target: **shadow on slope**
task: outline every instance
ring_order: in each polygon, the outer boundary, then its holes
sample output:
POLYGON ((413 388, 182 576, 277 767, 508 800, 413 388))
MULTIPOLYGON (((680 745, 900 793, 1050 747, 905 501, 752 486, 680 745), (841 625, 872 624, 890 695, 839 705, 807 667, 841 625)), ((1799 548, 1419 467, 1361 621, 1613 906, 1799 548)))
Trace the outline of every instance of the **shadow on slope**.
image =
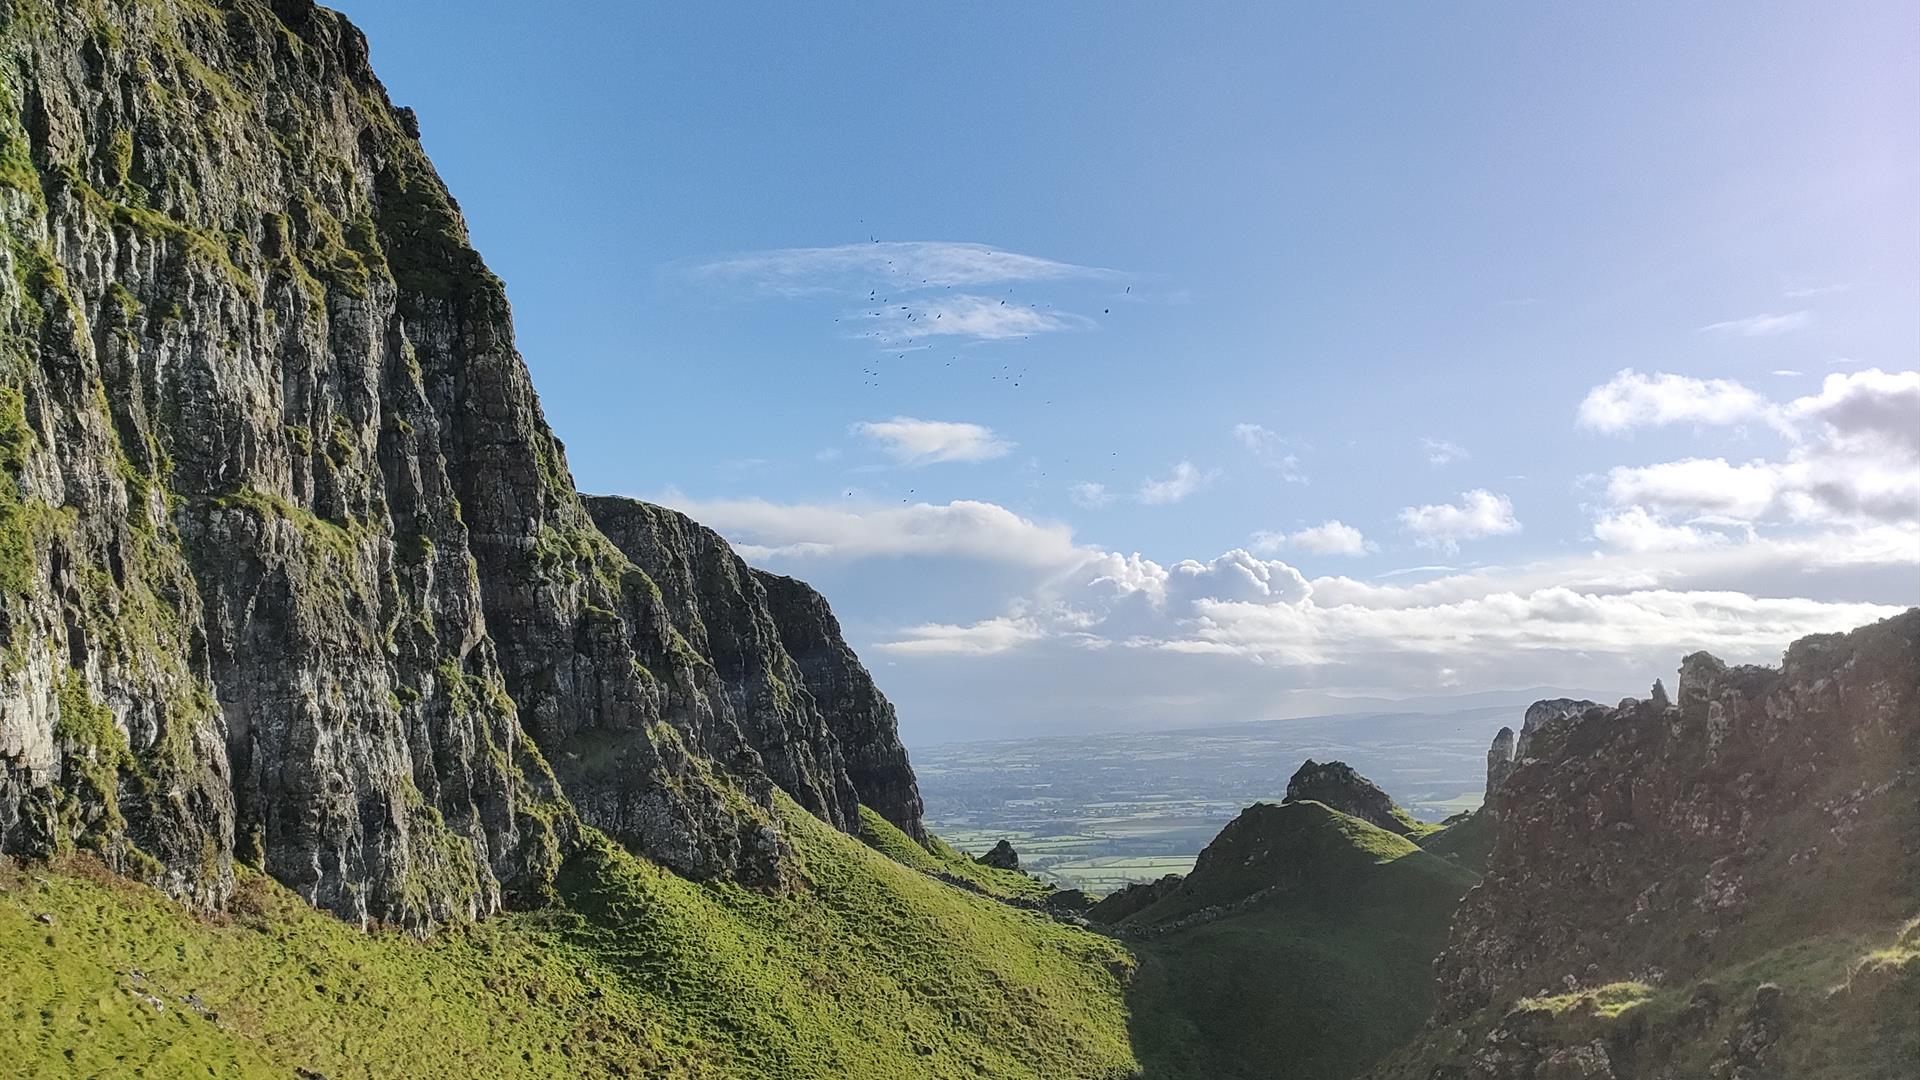
POLYGON ((1113 927, 1134 945, 1139 965, 1128 999, 1132 1041, 1146 1080, 1336 1080, 1358 1074, 1416 1034, 1432 1006, 1431 962, 1445 942, 1450 913, 1477 878, 1472 870, 1418 848, 1412 841, 1313 801, 1254 805, 1228 826, 1202 856, 1192 875, 1113 927))

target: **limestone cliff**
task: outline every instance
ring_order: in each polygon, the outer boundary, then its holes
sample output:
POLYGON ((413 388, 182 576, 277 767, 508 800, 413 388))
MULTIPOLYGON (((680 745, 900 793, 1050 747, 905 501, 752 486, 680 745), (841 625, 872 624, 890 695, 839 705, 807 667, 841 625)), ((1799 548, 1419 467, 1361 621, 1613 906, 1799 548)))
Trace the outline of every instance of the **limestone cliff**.
MULTIPOLYGON (((419 148, 414 114, 392 104, 369 68, 364 38, 340 16, 303 0, 0 0, 0 379, 0 853, 44 853, 78 843, 204 910, 231 892, 235 858, 255 862, 315 904, 350 919, 425 926, 542 898, 577 816, 679 872, 778 885, 785 842, 769 811, 774 782, 842 828, 866 789, 917 830, 917 798, 896 739, 877 749, 838 738, 833 710, 808 709, 796 659, 767 652, 775 609, 705 619, 730 607, 705 571, 660 582, 599 530, 574 486, 515 345, 504 289, 469 245, 459 210, 419 148), (900 775, 853 780, 868 763, 900 775)), ((674 555, 690 567, 719 568, 724 547, 685 530, 661 542, 706 544, 674 555)), ((875 691, 845 730, 892 737, 891 714, 875 691)))

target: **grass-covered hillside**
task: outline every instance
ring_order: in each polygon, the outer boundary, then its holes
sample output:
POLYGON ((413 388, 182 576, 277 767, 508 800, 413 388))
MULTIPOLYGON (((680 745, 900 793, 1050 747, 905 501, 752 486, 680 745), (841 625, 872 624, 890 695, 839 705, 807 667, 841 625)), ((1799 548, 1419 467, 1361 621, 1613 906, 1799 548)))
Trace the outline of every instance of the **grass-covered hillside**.
POLYGON ((862 806, 861 811, 861 838, 871 846, 896 861, 925 873, 991 896, 1012 900, 1041 900, 1054 891, 1053 886, 1021 872, 986 866, 954 848, 936 836, 930 836, 926 847, 921 846, 877 813, 862 806))
POLYGON ((608 1075, 729 1078, 1126 1077, 1134 1071, 1121 981, 1131 962, 1121 945, 937 881, 835 831, 783 800, 781 813, 803 866, 804 885, 774 899, 727 885, 696 885, 600 841, 565 864, 556 907, 495 918, 420 940, 396 933, 364 933, 314 910, 268 879, 247 873, 234 913, 217 921, 199 921, 155 893, 106 873, 85 859, 0 873, 0 1059, 14 1075, 291 1076, 300 1068, 335 1078, 608 1075))
POLYGON ((1140 967, 1130 997, 1135 1044, 1147 1080, 1335 1080, 1356 1075, 1416 1034, 1432 1007, 1430 963, 1444 945, 1450 913, 1476 879, 1471 871, 1422 849, 1409 840, 1312 801, 1254 806, 1228 827, 1181 887, 1123 920, 1120 930, 1132 936, 1140 967))

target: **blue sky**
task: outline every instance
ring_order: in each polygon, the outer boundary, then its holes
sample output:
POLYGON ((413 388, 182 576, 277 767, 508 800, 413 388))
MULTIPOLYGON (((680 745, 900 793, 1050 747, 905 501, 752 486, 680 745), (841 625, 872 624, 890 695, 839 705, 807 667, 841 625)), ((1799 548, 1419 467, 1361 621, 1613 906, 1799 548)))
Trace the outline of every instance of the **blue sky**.
POLYGON ((1766 661, 1798 633, 1847 627, 1920 594, 1920 72, 1920 10, 1910 4, 1460 5, 649 5, 413 2, 340 4, 366 31, 391 95, 418 110, 426 143, 513 300, 521 345, 582 489, 670 501, 722 530, 757 562, 816 582, 897 705, 908 741, 1239 719, 1327 710, 1347 696, 1407 696, 1530 685, 1641 686, 1693 648, 1766 661))

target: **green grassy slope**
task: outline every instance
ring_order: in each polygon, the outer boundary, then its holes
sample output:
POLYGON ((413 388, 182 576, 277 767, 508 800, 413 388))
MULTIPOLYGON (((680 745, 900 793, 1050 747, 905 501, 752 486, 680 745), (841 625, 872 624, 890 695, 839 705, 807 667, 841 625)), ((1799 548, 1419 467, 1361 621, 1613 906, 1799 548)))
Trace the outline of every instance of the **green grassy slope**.
POLYGON ((1020 872, 985 866, 936 837, 931 837, 928 847, 922 847, 876 812, 861 806, 861 840, 896 862, 928 874, 958 879, 988 895, 1012 899, 1042 899, 1055 890, 1053 886, 1020 872))
MULTIPOLYGON (((1171 894, 1121 921, 1123 926, 1144 927, 1166 925, 1206 909, 1238 904, 1261 892, 1278 889, 1304 897, 1340 887, 1369 869, 1422 853, 1413 841, 1311 800, 1277 803, 1254 803, 1224 829, 1203 852, 1193 872, 1171 894)), ((1433 873, 1465 882, 1469 888, 1474 877, 1436 859, 1415 859, 1414 865, 1430 866, 1433 873)))
POLYGON ((1469 814, 1450 824, 1422 834, 1414 839, 1424 850, 1447 859, 1477 874, 1483 872, 1498 834, 1498 823, 1489 810, 1483 809, 1469 814))
POLYGON ((315 912, 273 882, 249 874, 238 910, 222 922, 199 922, 150 891, 77 860, 51 870, 0 874, 0 1062, 25 1075, 287 1076, 300 1067, 332 1076, 485 1076, 625 1075, 746 1078, 1121 1077, 1133 1071, 1119 979, 1130 962, 1120 945, 929 879, 782 803, 808 884, 783 898, 688 882, 602 842, 569 862, 560 878, 561 904, 545 911, 510 914, 422 941, 391 934, 365 934, 315 912))
POLYGON ((1450 914, 1475 875, 1403 838, 1313 802, 1258 808, 1223 834, 1209 874, 1198 868, 1185 889, 1132 916, 1122 924, 1142 933, 1215 905, 1246 904, 1230 916, 1142 938, 1135 945, 1140 965, 1130 996, 1134 1045, 1148 1080, 1334 1080, 1355 1075, 1415 1035, 1431 1010, 1431 961, 1444 944, 1450 914))

